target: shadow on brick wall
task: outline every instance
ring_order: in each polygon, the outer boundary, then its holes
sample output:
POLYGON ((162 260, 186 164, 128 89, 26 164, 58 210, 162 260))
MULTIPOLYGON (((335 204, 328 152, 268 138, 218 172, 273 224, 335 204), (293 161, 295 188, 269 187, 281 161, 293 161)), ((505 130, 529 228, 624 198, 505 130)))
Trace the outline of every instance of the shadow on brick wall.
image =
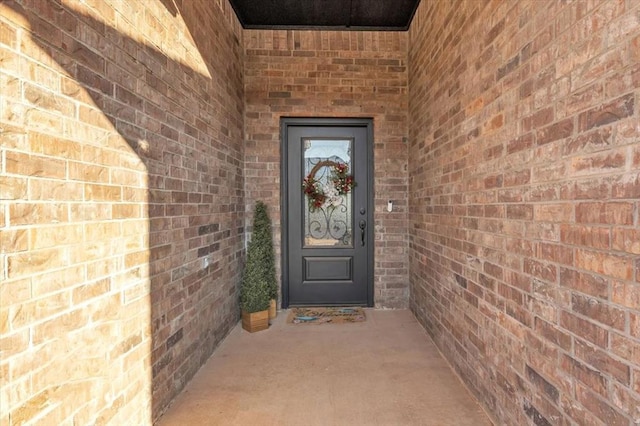
MULTIPOLYGON (((113 253, 106 246, 105 264, 113 265, 109 295, 128 282, 116 282, 128 277, 138 285, 121 292, 121 304, 135 292, 144 292, 150 301, 152 417, 155 421, 236 323, 239 315, 237 298, 243 252, 244 218, 242 125, 243 108, 241 46, 237 24, 218 8, 218 2, 201 2, 189 9, 170 0, 133 3, 141 10, 115 12, 107 6, 97 14, 101 20, 56 2, 9 2, 4 4, 27 19, 30 31, 22 36, 28 37, 64 71, 62 96, 79 100, 79 118, 65 118, 66 124, 96 124, 107 129, 108 137, 103 140, 75 139, 83 148, 87 146, 122 157, 115 163, 100 164, 102 156, 96 157, 95 166, 109 168, 110 179, 103 187, 115 191, 99 201, 114 208, 142 201, 127 198, 127 184, 114 178, 134 154, 144 163, 147 184, 143 217, 148 217, 148 234, 141 236, 148 241, 148 253, 113 253), (136 35, 125 34, 114 27, 114 22, 131 19, 127 29, 141 29, 136 35), (163 51, 141 35, 153 37, 161 31, 163 51), (189 31, 177 34, 166 24, 170 22, 189 31)), ((113 341, 105 342, 105 357, 127 362, 127 355, 145 343, 144 330, 135 330, 130 335, 113 336, 113 341)), ((112 216, 103 220, 84 218, 85 227, 118 221, 126 235, 126 222, 136 217, 125 213, 125 217, 112 216)), ((81 203, 96 203, 97 199, 87 199, 86 194, 81 203)), ((49 92, 43 89, 38 99, 46 98, 49 92)))

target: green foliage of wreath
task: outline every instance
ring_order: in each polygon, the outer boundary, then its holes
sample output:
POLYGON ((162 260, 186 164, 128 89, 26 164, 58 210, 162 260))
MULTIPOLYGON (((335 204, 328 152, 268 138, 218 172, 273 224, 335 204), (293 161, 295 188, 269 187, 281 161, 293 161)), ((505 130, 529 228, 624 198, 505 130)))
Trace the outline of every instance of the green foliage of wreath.
POLYGON ((323 188, 323 186, 315 177, 316 172, 323 166, 327 166, 331 167, 331 172, 330 181, 333 185, 338 195, 347 195, 356 185, 353 175, 348 174, 349 168, 348 164, 331 161, 325 161, 317 164, 303 180, 302 185, 304 194, 308 197, 309 209, 312 212, 320 208, 324 205, 328 198, 323 188))

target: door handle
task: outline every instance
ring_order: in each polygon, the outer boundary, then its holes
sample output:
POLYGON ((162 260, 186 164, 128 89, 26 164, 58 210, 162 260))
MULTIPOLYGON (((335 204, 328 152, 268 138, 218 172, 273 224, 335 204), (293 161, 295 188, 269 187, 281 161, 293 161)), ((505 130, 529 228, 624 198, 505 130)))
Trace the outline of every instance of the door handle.
POLYGON ((359 227, 361 231, 361 246, 364 246, 365 244, 365 235, 366 221, 364 220, 360 220, 359 223, 359 227))

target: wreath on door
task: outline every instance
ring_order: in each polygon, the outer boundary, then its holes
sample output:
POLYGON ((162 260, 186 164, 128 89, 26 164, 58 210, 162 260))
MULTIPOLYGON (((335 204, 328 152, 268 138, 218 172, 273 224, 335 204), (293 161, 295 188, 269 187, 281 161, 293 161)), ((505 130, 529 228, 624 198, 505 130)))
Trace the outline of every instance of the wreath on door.
POLYGON ((335 202, 335 198, 349 193, 356 184, 353 175, 348 174, 349 167, 346 163, 342 163, 330 160, 325 160, 317 163, 303 180, 302 186, 304 194, 308 196, 309 209, 311 213, 323 206, 328 202, 335 202), (328 184, 324 185, 316 179, 315 174, 323 167, 330 167, 331 173, 328 184))

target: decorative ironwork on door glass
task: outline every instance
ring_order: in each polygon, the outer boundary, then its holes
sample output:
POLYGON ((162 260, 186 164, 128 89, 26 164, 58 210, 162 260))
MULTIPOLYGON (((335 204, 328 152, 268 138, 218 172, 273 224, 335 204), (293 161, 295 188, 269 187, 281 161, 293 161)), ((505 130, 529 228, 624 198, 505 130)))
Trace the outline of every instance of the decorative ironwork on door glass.
POLYGON ((303 150, 303 168, 305 179, 303 183, 303 190, 305 194, 303 198, 304 224, 304 246, 352 246, 352 196, 351 187, 355 185, 351 176, 346 175, 352 171, 351 153, 353 140, 312 139, 305 139, 303 150))

